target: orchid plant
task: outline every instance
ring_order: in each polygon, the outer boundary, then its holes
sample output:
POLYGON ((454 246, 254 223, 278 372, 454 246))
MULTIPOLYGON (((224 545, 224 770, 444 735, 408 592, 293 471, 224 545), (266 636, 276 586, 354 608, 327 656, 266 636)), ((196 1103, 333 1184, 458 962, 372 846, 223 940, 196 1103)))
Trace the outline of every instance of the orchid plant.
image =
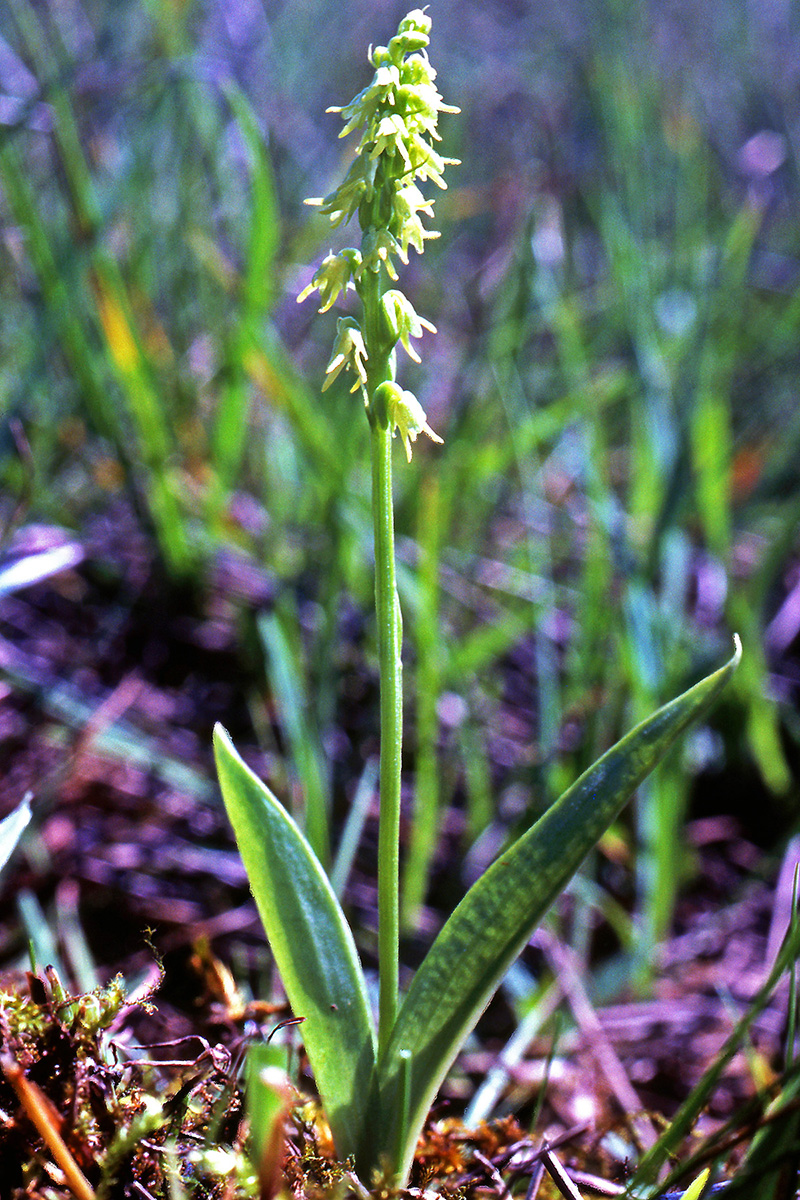
POLYGON ((294 1013, 302 1022, 303 1040, 339 1156, 352 1162, 366 1184, 378 1177, 400 1186, 408 1179, 418 1138, 434 1097, 464 1041, 544 914, 637 787, 685 728, 713 702, 739 662, 740 646, 727 664, 644 721, 603 756, 478 879, 444 925, 401 1001, 399 990, 399 832, 402 737, 401 614, 396 585, 392 499, 392 438, 398 431, 408 458, 420 433, 439 443, 417 398, 397 383, 397 345, 419 362, 412 340, 435 330, 397 286, 399 266, 438 234, 422 222, 433 217, 433 203, 418 184, 444 187, 446 160, 436 150, 438 114, 458 111, 441 100, 427 51, 432 20, 423 10, 407 14, 389 44, 370 50, 374 79, 341 113, 345 134, 362 131, 354 160, 343 182, 327 197, 312 201, 337 226, 358 217, 361 244, 326 256, 299 300, 317 292, 324 313, 351 290, 360 302, 361 317, 341 316, 322 391, 344 374, 363 401, 371 437, 376 614, 380 677, 380 794, 378 854, 379 994, 376 1026, 353 934, 323 868, 297 824, 265 784, 246 766, 221 726, 215 730, 216 759, 222 793, 273 954, 294 1013))

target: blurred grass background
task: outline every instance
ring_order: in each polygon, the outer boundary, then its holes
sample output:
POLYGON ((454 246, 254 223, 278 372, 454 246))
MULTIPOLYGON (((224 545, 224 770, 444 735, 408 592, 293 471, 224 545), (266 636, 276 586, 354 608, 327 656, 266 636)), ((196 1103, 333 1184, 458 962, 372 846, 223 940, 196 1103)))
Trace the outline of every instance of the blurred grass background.
MULTIPOLYGON (((441 237, 405 270, 402 286, 439 331, 402 370, 446 443, 397 466, 396 503, 408 655, 408 811, 404 914, 411 929, 423 903, 444 815, 476 871, 510 828, 541 810, 620 733, 729 654, 732 629, 746 644, 735 693, 640 792, 634 833, 613 830, 600 852, 609 869, 636 851, 636 897, 616 918, 623 941, 636 933, 641 959, 669 926, 677 890, 690 868, 681 829, 700 773, 715 806, 742 816, 757 834, 791 833, 796 814, 800 605, 800 409, 797 404, 800 289, 798 50, 800 15, 792 3, 552 3, 434 1, 431 55, 444 97, 463 111, 442 121, 445 153, 461 158, 436 206, 441 237)), ((22 522, 49 520, 80 531, 89 517, 124 500, 156 541, 168 580, 201 595, 222 551, 266 565, 279 600, 259 617, 258 645, 311 838, 327 857, 335 788, 327 751, 343 702, 343 625, 363 613, 371 647, 371 549, 367 423, 346 387, 319 390, 335 326, 294 300, 325 251, 351 240, 301 204, 335 185, 351 152, 327 106, 346 103, 369 79, 366 45, 389 39, 405 6, 308 2, 7 0, 0 10, 0 483, 5 545, 22 522)), ((350 826, 333 866, 341 881, 359 831, 350 826)))

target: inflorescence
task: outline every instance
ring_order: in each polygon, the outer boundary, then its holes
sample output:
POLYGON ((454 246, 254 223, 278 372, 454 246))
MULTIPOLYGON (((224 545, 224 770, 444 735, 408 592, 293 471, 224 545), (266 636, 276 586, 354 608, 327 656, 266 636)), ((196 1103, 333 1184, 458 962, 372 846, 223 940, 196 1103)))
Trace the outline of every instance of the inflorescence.
MULTIPOLYGON (((439 236, 438 231, 423 226, 422 217, 433 217, 433 200, 426 198, 416 183, 430 180, 444 190, 443 169, 458 160, 443 158, 432 144, 440 140, 436 125, 440 112, 458 113, 458 108, 444 104, 434 82, 436 74, 427 56, 431 20, 423 10, 414 10, 406 16, 388 45, 370 48, 369 59, 376 70, 372 82, 347 106, 327 110, 340 113, 345 123, 340 137, 362 129, 354 161, 341 184, 326 197, 307 201, 328 215, 333 226, 344 224, 357 212, 362 231, 361 249, 350 247, 326 256, 297 300, 302 301, 315 291, 319 293, 321 313, 331 308, 339 296, 354 288, 364 302, 368 281, 383 270, 394 283, 398 280, 395 258, 406 264, 410 246, 422 254, 425 241, 439 236)), ((366 365, 370 348, 359 324, 353 317, 339 318, 333 353, 326 369, 325 390, 344 370, 353 373, 353 392, 360 390, 369 414, 374 398, 368 394, 366 365)), ((436 328, 417 314, 408 298, 397 287, 380 291, 381 337, 393 347, 399 342, 414 361, 421 361, 410 340, 436 328)), ((410 461, 410 444, 420 431, 437 440, 416 397, 390 381, 380 403, 395 431, 399 429, 410 461)))

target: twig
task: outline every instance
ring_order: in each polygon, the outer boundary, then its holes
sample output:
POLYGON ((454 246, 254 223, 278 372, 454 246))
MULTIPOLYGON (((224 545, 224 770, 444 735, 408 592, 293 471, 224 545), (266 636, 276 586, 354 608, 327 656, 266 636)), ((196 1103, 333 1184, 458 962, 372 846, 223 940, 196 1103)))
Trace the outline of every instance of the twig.
POLYGON ((131 1186, 131 1188, 145 1198, 145 1200, 155 1200, 155 1198, 150 1191, 149 1191, 142 1185, 140 1181, 134 1181, 131 1186))
POLYGON ((69 766, 69 773, 74 775, 79 773, 82 760, 96 741, 122 718, 125 714, 137 701, 145 689, 145 681, 133 670, 119 682, 100 702, 84 725, 75 741, 69 766))
POLYGON ((536 1165, 531 1177, 529 1185, 526 1194, 525 1200, 537 1200, 539 1191, 545 1172, 544 1163, 540 1160, 536 1165))
POLYGON ((505 1182, 494 1164, 479 1150, 475 1149, 473 1152, 473 1158, 483 1166, 491 1181, 497 1190, 498 1196, 504 1199, 510 1196, 509 1190, 505 1182))
POLYGON ((1 1055, 0 1065, 5 1076, 14 1089, 23 1108, 49 1148, 57 1164, 63 1173, 68 1186, 77 1200, 96 1200, 96 1194, 61 1137, 58 1127, 60 1117, 51 1102, 36 1084, 27 1079, 21 1066, 10 1055, 1 1055))
MULTIPOLYGON (((544 1151, 557 1148, 571 1141, 587 1129, 589 1123, 583 1122, 573 1126, 554 1137, 543 1142, 537 1149, 533 1149, 530 1140, 519 1141, 508 1147, 494 1159, 491 1165, 496 1170, 511 1168, 515 1179, 528 1173, 530 1169, 539 1165, 544 1151), (514 1161, 523 1151, 529 1151, 526 1155, 514 1161)), ((460 1177, 459 1184, 464 1187, 477 1181, 483 1172, 471 1171, 460 1177)), ((477 1150, 473 1152, 475 1158, 482 1162, 486 1161, 483 1155, 477 1150)))
POLYGON ((583 1200, 574 1183, 560 1162, 549 1147, 542 1152, 542 1163, 558 1189, 566 1200, 583 1200))
POLYGON ((627 1191, 624 1185, 605 1180, 591 1173, 576 1170, 572 1172, 572 1178, 574 1182, 588 1188, 592 1191, 604 1196, 621 1196, 627 1191))
POLYGON ((543 949, 560 981, 561 986, 588 1046, 623 1111, 627 1116, 631 1129, 642 1149, 650 1149, 658 1139, 657 1132, 648 1118, 642 1114, 641 1102, 627 1075, 619 1058, 603 1027, 580 979, 572 951, 545 930, 539 929, 535 941, 543 949))
POLYGON ((555 1010, 563 997, 557 981, 547 988, 541 999, 523 1019, 493 1064, 469 1105, 465 1117, 465 1123, 471 1127, 483 1119, 487 1119, 517 1066, 529 1048, 542 1026, 555 1010))

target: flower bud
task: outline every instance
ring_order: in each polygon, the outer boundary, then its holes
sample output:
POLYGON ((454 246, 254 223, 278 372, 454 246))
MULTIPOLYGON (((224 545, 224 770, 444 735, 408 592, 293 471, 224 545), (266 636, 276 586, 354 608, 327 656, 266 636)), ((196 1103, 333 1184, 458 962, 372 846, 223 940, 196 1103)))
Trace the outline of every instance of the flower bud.
POLYGON ((426 34, 411 31, 397 35, 390 40, 388 47, 392 60, 399 63, 405 55, 411 52, 425 49, 429 43, 429 39, 426 34))
POLYGON ((373 48, 371 45, 368 54, 369 61, 377 68, 387 66, 392 64, 392 57, 388 47, 382 45, 373 48))
POLYGON ((429 35, 431 30, 432 23, 431 18, 424 9, 416 9, 409 12, 401 21, 398 27, 398 34, 401 35, 412 31, 419 32, 429 35))

